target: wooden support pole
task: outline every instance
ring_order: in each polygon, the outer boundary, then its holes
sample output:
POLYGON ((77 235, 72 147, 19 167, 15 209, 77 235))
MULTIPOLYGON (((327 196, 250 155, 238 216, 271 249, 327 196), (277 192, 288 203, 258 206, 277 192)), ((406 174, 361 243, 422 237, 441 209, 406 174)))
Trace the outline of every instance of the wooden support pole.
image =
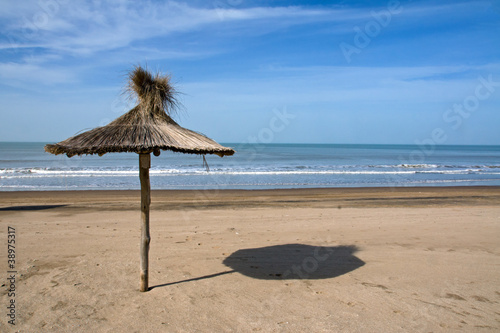
POLYGON ((140 254, 140 291, 143 292, 148 291, 148 279, 149 275, 148 268, 148 257, 150 241, 149 220, 150 198, 150 188, 149 171, 151 158, 149 153, 141 153, 139 156, 139 172, 141 187, 141 231, 140 254))

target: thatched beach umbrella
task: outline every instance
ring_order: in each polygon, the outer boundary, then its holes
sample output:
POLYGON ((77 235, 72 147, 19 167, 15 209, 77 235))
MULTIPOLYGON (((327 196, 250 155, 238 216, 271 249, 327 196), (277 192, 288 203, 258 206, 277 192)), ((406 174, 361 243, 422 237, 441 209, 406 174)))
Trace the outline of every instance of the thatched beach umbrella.
POLYGON ((101 156, 106 153, 113 152, 134 152, 139 154, 139 172, 141 187, 141 223, 140 276, 140 292, 148 291, 148 256, 150 239, 149 228, 150 186, 149 178, 150 153, 159 156, 161 150, 170 150, 176 152, 195 154, 215 154, 220 156, 233 155, 235 150, 220 145, 202 134, 184 128, 178 125, 170 116, 177 106, 176 93, 170 82, 169 76, 154 75, 139 66, 129 73, 129 91, 138 98, 138 105, 107 125, 90 130, 55 144, 49 144, 45 145, 45 151, 56 155, 65 153, 68 157, 85 154, 97 154, 101 156))

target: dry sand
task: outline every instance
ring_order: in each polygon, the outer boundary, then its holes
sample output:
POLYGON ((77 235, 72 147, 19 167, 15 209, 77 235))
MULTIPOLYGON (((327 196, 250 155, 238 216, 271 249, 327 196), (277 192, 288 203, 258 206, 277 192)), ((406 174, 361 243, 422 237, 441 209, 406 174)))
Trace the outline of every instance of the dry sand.
POLYGON ((139 293, 140 196, 138 191, 0 192, 0 269, 3 285, 0 292, 0 332, 499 332, 500 326, 500 187, 451 187, 447 188, 402 188, 274 190, 266 191, 153 191, 151 216, 150 291, 139 293), (7 261, 7 233, 9 225, 16 231, 16 326, 8 324, 7 261))

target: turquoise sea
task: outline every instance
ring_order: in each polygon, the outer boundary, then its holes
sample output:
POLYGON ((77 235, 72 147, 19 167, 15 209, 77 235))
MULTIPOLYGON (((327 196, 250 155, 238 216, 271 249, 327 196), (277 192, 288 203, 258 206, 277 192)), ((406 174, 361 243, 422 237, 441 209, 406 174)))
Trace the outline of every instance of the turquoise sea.
MULTIPOLYGON (((445 186, 500 185, 500 146, 424 146, 402 145, 346 145, 324 144, 249 144, 223 143, 238 151, 231 157, 206 156, 210 171, 205 170, 201 156, 175 153, 163 151, 159 157, 152 156, 151 169, 151 185, 153 189, 249 189, 335 187, 414 186, 445 186)), ((0 143, 0 191, 43 190, 134 189, 139 189, 138 156, 133 153, 113 153, 102 156, 85 156, 68 158, 64 155, 56 156, 43 152, 44 143, 0 143)))

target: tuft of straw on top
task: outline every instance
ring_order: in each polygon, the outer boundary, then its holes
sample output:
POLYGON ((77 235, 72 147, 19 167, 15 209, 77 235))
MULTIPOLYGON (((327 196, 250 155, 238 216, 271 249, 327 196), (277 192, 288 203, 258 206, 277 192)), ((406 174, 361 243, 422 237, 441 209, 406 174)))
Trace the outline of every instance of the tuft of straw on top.
POLYGON ((136 66, 129 74, 128 89, 127 89, 131 97, 137 97, 140 107, 143 112, 151 112, 155 113, 163 111, 170 116, 175 113, 179 107, 179 103, 176 97, 177 92, 171 83, 171 77, 168 75, 162 75, 159 73, 153 74, 139 66, 136 66))

